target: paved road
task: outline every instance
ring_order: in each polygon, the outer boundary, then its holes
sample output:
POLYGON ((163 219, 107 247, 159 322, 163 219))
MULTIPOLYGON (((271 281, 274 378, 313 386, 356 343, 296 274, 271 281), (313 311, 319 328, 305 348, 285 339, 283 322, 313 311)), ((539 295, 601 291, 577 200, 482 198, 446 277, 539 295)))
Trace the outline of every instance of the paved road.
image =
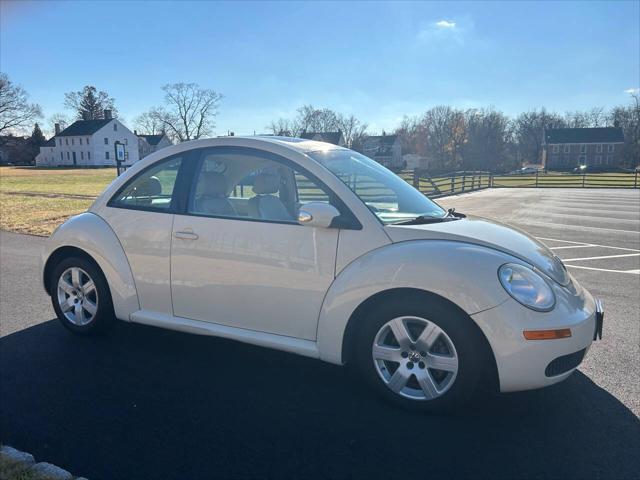
MULTIPOLYGON (((37 256, 42 239, 0 232, 0 440, 92 479, 179 478, 397 478, 401 477, 586 478, 636 478, 640 470, 639 339, 638 283, 637 256, 567 262, 591 269, 571 268, 574 275, 608 304, 604 341, 595 344, 579 371, 563 383, 544 390, 497 396, 472 406, 466 414, 453 417, 427 417, 392 409, 375 399, 344 369, 297 356, 219 339, 194 336, 122 323, 107 337, 87 340, 67 334, 55 321, 46 296, 40 291, 37 256)), ((443 205, 496 218, 524 227, 554 246, 584 245, 580 248, 555 250, 565 259, 609 256, 640 251, 638 232, 640 224, 640 196, 634 191, 493 190, 441 200, 443 205)))

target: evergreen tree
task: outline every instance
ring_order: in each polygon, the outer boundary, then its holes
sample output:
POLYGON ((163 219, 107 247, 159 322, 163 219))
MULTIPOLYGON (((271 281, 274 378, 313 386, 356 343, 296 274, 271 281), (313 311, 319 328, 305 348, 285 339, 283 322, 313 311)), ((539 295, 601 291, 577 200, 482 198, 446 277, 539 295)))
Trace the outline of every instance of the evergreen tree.
POLYGON ((43 145, 46 141, 46 139, 38 123, 35 123, 30 139, 30 143, 35 147, 39 147, 43 145))
POLYGON ((115 100, 104 91, 98 91, 95 86, 87 85, 81 91, 69 92, 65 94, 65 106, 75 111, 78 119, 83 119, 92 120, 104 118, 104 109, 110 109, 115 118, 117 111, 114 106, 115 100))

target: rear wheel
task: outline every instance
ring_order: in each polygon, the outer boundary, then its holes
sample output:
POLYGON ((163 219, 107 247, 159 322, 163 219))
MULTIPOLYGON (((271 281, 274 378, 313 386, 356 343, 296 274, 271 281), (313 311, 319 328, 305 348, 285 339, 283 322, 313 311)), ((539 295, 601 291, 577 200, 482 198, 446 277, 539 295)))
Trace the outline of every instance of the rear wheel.
POLYGON ((85 334, 91 334, 100 332, 112 325, 115 319, 109 290, 103 274, 92 262, 80 257, 71 257, 61 261, 53 270, 50 283, 52 303, 58 318, 65 327, 74 333, 85 334))
POLYGON ((409 299, 380 306, 362 322, 356 345, 356 358, 359 370, 373 387, 386 399, 405 408, 437 412, 447 411, 460 405, 474 394, 484 369, 484 360, 474 327, 467 318, 453 307, 443 302, 426 302, 421 299, 409 299))

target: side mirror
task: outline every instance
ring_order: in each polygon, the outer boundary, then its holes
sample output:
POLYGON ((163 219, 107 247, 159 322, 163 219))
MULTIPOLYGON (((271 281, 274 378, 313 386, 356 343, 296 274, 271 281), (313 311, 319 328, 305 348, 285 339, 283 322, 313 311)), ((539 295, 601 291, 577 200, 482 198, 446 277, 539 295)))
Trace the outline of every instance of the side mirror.
POLYGON ((298 224, 325 228, 329 227, 334 219, 340 215, 340 212, 333 206, 327 203, 315 202, 309 202, 300 207, 297 218, 298 224))

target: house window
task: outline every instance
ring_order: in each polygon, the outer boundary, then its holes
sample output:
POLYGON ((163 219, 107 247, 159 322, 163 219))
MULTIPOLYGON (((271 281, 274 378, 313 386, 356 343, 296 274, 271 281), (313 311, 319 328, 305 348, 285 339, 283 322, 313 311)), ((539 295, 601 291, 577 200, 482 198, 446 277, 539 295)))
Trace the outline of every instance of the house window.
POLYGON ((553 148, 552 149, 553 153, 558 153, 559 151, 559 145, 553 145, 553 148))
POLYGON ((83 143, 81 136, 79 139, 79 144, 82 145, 83 143))
POLYGON ((556 155, 552 155, 551 158, 551 163, 554 164, 554 165, 558 163, 558 156, 556 155))
POLYGON ((580 147, 580 153, 586 153, 586 144, 581 144, 580 147))
POLYGON ((582 165, 587 165, 586 156, 587 155, 580 155, 579 158, 579 164, 582 165))
POLYGON ((614 151, 614 146, 613 144, 609 144, 607 147, 607 152, 609 153, 613 153, 614 151))
POLYGON ((570 153, 570 146, 571 145, 568 144, 564 145, 564 153, 570 153))
POLYGON ((67 155, 67 160, 71 159, 70 158, 70 152, 69 151, 65 152, 67 153, 66 157, 67 155))
POLYGON ((89 150, 87 153, 87 159, 90 160, 91 158, 89 150))
POLYGON ((597 165, 601 165, 602 163, 602 155, 596 155, 595 158, 595 164, 597 165))
POLYGON ((63 153, 64 152, 60 152, 61 160, 62 162, 64 160, 63 153))
POLYGON ((117 131, 117 124, 115 121, 113 125, 113 130, 116 131, 117 131))
POLYGON ((60 138, 59 137, 58 142, 59 146, 62 146, 62 139, 60 138))
POLYGON ((89 137, 87 137, 86 142, 87 145, 89 145, 89 137))
POLYGON ((84 160, 84 152, 82 151, 81 150, 80 155, 81 160, 84 160))
POLYGON ((597 144, 596 147, 596 153, 602 153, 602 146, 603 148, 602 144, 597 144))
POLYGON ((606 159, 606 163, 607 165, 611 165, 613 162, 613 156, 611 155, 607 155, 606 159))
POLYGON ((75 144, 74 139, 75 138, 70 139, 72 140, 72 145, 74 145, 75 144))
POLYGON ((106 136, 104 139, 104 144, 107 145, 108 145, 109 141, 108 143, 108 139, 106 136))
POLYGON ((109 160, 110 156, 109 158, 109 153, 111 152, 107 151, 105 153, 105 159, 108 160, 109 160))
POLYGON ((68 146, 69 145, 68 138, 65 138, 65 144, 68 146))

